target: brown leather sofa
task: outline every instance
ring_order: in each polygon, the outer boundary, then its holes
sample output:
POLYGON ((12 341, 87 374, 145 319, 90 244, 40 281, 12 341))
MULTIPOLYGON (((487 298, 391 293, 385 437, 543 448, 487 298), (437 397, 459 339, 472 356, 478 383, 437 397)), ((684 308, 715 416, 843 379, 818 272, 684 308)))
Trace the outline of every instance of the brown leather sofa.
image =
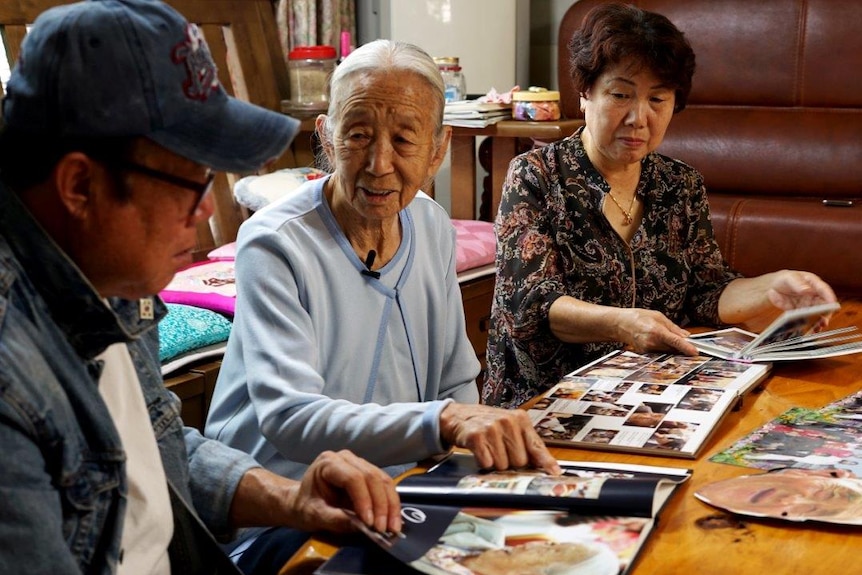
MULTIPOLYGON (((803 269, 820 274, 843 296, 862 297, 862 32, 862 2, 849 0, 645 0, 628 2, 665 15, 685 32, 696 54, 697 66, 688 107, 675 116, 659 151, 688 163, 704 174, 717 240, 730 265, 749 276, 784 268, 803 269)), ((601 1, 579 0, 568 9, 561 24, 559 44, 559 77, 563 114, 570 118, 579 117, 579 100, 568 71, 567 42, 587 11, 601 1)))

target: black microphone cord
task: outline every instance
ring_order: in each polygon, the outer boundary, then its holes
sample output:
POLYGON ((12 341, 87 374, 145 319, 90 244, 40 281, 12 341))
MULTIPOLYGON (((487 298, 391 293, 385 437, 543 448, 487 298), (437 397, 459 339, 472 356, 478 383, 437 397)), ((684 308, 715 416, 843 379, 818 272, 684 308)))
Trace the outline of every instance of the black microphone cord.
POLYGON ((370 250, 368 253, 364 263, 366 269, 361 270, 361 274, 376 279, 380 279, 380 273, 371 269, 371 268, 376 257, 376 253, 375 250, 370 250))

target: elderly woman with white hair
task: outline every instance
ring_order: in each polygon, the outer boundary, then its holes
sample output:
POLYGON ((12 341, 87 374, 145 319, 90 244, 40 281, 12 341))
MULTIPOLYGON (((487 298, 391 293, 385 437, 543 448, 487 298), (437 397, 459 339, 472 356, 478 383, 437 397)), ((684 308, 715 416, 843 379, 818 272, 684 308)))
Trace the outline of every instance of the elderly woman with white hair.
POLYGON ((325 450, 348 449, 395 475, 427 457, 444 454, 452 445, 471 449, 481 467, 498 469, 530 465, 555 473, 559 470, 525 413, 478 405, 478 361, 466 335, 462 303, 455 270, 455 233, 446 211, 425 193, 447 151, 451 129, 443 125, 444 89, 439 71, 430 56, 414 45, 380 39, 357 48, 332 74, 328 114, 317 117, 316 129, 332 174, 311 182, 252 216, 241 228, 237 243, 236 269, 237 295, 235 320, 206 425, 206 434, 252 454, 264 466, 284 476, 299 477, 316 455, 325 450))

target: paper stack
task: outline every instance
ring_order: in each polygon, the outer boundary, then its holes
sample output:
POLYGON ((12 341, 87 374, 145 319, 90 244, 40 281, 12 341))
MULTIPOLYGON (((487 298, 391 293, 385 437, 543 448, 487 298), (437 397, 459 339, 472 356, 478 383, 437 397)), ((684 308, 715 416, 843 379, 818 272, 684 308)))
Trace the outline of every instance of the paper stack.
POLYGON ((488 126, 502 120, 511 118, 511 104, 502 103, 482 102, 475 100, 464 100, 462 101, 450 102, 445 105, 444 112, 444 124, 460 127, 472 127, 479 128, 488 126))

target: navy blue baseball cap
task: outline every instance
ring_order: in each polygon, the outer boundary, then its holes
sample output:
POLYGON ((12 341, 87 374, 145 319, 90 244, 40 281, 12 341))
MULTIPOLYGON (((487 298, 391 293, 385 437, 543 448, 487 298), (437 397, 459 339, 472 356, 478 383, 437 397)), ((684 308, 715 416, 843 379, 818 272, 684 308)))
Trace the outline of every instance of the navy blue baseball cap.
POLYGON ((101 137, 144 136, 179 155, 217 170, 244 173, 253 171, 280 155, 294 138, 300 126, 297 119, 230 97, 219 83, 216 67, 201 31, 170 6, 158 0, 87 0, 53 8, 41 13, 25 37, 3 101, 3 117, 7 126, 46 137, 101 137))

